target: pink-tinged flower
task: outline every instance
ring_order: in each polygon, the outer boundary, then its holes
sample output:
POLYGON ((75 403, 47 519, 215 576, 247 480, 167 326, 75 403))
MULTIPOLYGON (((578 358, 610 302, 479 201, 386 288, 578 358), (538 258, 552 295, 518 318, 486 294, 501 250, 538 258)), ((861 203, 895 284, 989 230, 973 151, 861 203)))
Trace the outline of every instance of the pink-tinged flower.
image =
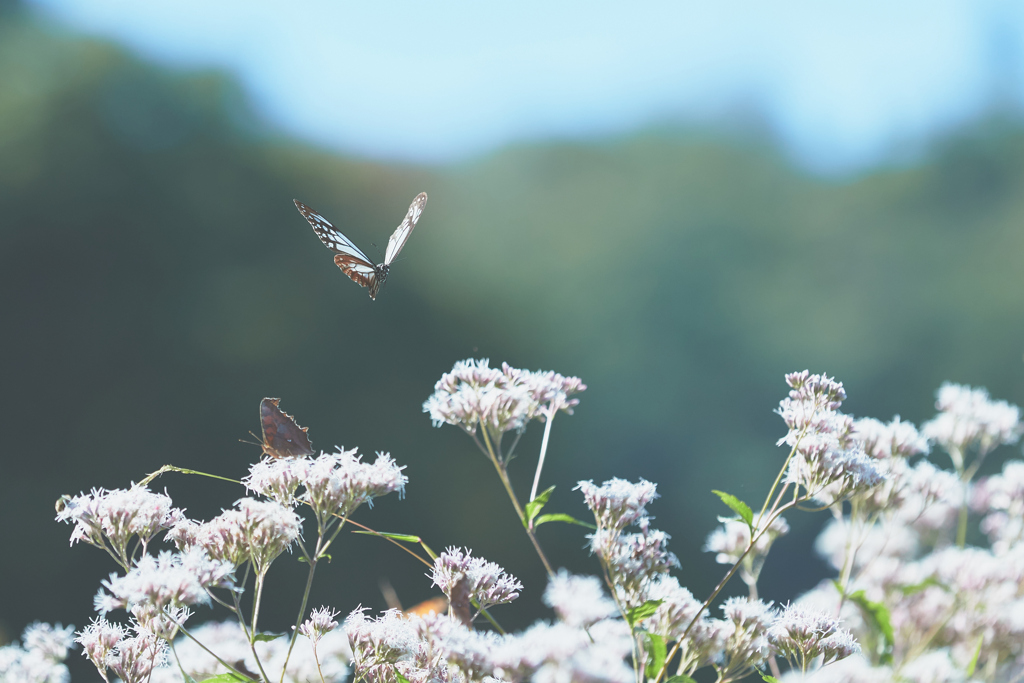
POLYGON ((504 637, 490 656, 495 677, 505 681, 544 683, 579 682, 596 683, 628 683, 635 680, 632 670, 624 664, 624 659, 631 651, 631 640, 628 627, 620 620, 606 620, 595 624, 587 631, 560 623, 551 625, 539 623, 520 634, 504 637))
POLYGON ((658 497, 656 484, 642 479, 635 484, 621 478, 614 478, 604 482, 601 486, 597 486, 591 481, 579 481, 576 489, 582 491, 586 503, 595 516, 599 529, 607 529, 620 530, 646 516, 646 505, 658 497))
POLYGON ((534 418, 547 419, 560 409, 570 414, 579 401, 571 395, 587 389, 577 377, 566 377, 553 372, 519 370, 503 364, 501 369, 490 368, 488 359, 477 360, 468 359, 456 363, 451 372, 445 373, 435 385, 435 391, 423 405, 423 411, 429 414, 435 426, 447 423, 458 426, 473 435, 481 425, 497 436, 512 430, 522 431, 528 422, 534 418))
POLYGON ((116 645, 127 635, 126 630, 122 625, 109 622, 105 619, 97 617, 84 629, 77 634, 76 640, 83 648, 83 653, 97 669, 104 680, 108 680, 106 672, 106 659, 116 645))
POLYGON ((852 437, 861 442, 863 450, 868 456, 878 460, 886 460, 896 458, 906 458, 926 453, 930 450, 927 439, 921 435, 912 423, 902 422, 897 414, 891 423, 886 424, 874 418, 863 418, 855 420, 853 424, 852 437))
POLYGON ((148 633, 156 636, 164 640, 170 641, 175 638, 179 630, 194 613, 187 607, 166 607, 160 609, 151 604, 134 604, 129 609, 135 621, 134 625, 137 633, 148 633))
POLYGON ((1022 429, 1020 408, 1003 401, 992 401, 985 389, 949 383, 944 383, 937 392, 936 409, 940 411, 937 416, 922 426, 922 433, 927 439, 940 445, 962 466, 963 453, 974 446, 983 455, 996 446, 1015 443, 1020 437, 1022 429))
POLYGON ((605 593, 601 580, 596 577, 573 575, 562 568, 550 581, 543 597, 544 603, 553 608, 561 621, 571 626, 586 627, 616 614, 617 608, 614 603, 605 593))
POLYGON ((101 548, 106 548, 108 543, 123 561, 128 561, 127 547, 133 536, 137 537, 145 549, 151 539, 162 530, 169 529, 184 518, 182 510, 173 507, 170 497, 165 494, 152 493, 146 486, 134 486, 129 489, 103 490, 94 488, 91 493, 62 499, 61 508, 56 517, 57 521, 72 522, 76 525, 71 536, 71 543, 82 541, 101 548))
POLYGON ((262 459, 250 467, 250 475, 241 481, 249 490, 267 497, 286 507, 295 507, 298 503, 295 494, 297 489, 304 481, 312 459, 305 457, 296 458, 268 458, 262 459))
POLYGON ((600 558, 608 573, 618 599, 629 608, 637 607, 647 600, 650 586, 672 568, 680 566, 677 557, 666 548, 670 535, 662 531, 649 528, 646 518, 640 520, 640 532, 627 534, 600 529, 590 536, 592 552, 600 558))
MULTIPOLYGON (((728 519, 709 534, 704 547, 705 552, 716 552, 716 562, 723 564, 733 564, 739 560, 750 543, 750 529, 746 523, 741 521, 728 519)), ((775 540, 789 532, 789 526, 784 517, 777 517, 763 534, 759 535, 754 547, 746 556, 756 558, 766 556, 775 540)))
POLYGON ((346 618, 344 628, 352 653, 351 663, 356 680, 364 679, 371 683, 383 683, 397 680, 395 673, 402 673, 406 678, 423 664, 425 646, 419 636, 415 621, 403 618, 398 610, 389 610, 377 619, 370 619, 365 614, 366 608, 359 607, 346 618))
POLYGON ((644 621, 644 628, 663 637, 668 641, 679 640, 689 628, 689 632, 680 647, 680 670, 692 674, 694 670, 710 663, 721 653, 725 637, 721 622, 711 619, 706 611, 701 612, 702 602, 697 600, 687 588, 681 586, 675 577, 663 575, 651 585, 647 593, 647 599, 662 601, 653 616, 644 621))
POLYGON ((725 616, 723 627, 723 651, 718 665, 720 680, 735 680, 751 672, 753 668, 762 664, 771 653, 768 633, 775 620, 775 614, 770 604, 759 601, 751 601, 744 598, 734 597, 729 599, 721 606, 725 616))
POLYGON ((212 558, 230 563, 236 568, 248 561, 252 562, 257 573, 264 574, 271 562, 292 545, 301 533, 301 518, 294 511, 275 502, 243 498, 236 502, 237 509, 224 511, 221 515, 193 529, 188 528, 175 535, 183 537, 191 536, 191 544, 185 547, 200 547, 212 558))
POLYGON ((338 612, 325 606, 320 608, 312 611, 309 618, 300 626, 299 633, 310 639, 315 646, 324 636, 334 630, 339 625, 335 618, 338 614, 338 612))
POLYGON ((788 398, 782 400, 776 412, 783 418, 789 430, 786 436, 779 440, 778 445, 786 444, 794 450, 786 472, 786 481, 804 488, 811 497, 827 505, 837 503, 854 494, 867 492, 885 481, 885 472, 870 458, 865 455, 861 443, 853 435, 853 419, 837 411, 846 395, 841 384, 824 375, 811 375, 806 371, 785 376, 791 387, 788 398))
POLYGON ((475 600, 481 609, 486 609, 494 605, 507 603, 517 598, 523 586, 514 576, 508 575, 498 564, 471 556, 471 551, 450 547, 435 559, 431 577, 434 585, 438 586, 447 597, 455 610, 464 609, 468 612, 470 600, 475 600))
POLYGON ((981 480, 975 487, 971 502, 972 507, 976 512, 987 513, 981 523, 981 530, 988 535, 993 551, 998 555, 1005 555, 1024 543, 1024 461, 1008 461, 1004 466, 1002 473, 981 480))
POLYGON ((777 616, 767 633, 773 650, 789 661, 792 666, 806 672, 813 660, 822 657, 821 665, 825 665, 859 652, 860 648, 849 631, 840 628, 838 620, 823 612, 813 612, 794 605, 788 605, 777 616))
POLYGON ((63 663, 73 642, 73 627, 54 626, 44 623, 36 622, 27 626, 22 635, 22 644, 13 643, 0 647, 0 680, 21 683, 68 683, 70 676, 67 668, 63 663))
POLYGON ((103 584, 109 593, 101 590, 94 600, 95 607, 102 615, 115 608, 123 608, 138 604, 149 605, 161 610, 168 606, 173 608, 197 604, 209 604, 210 598, 207 591, 212 588, 234 588, 233 577, 234 567, 228 562, 212 559, 203 550, 196 548, 184 553, 161 552, 158 556, 144 555, 125 576, 112 575, 103 584))
POLYGON ((107 656, 105 664, 111 670, 125 683, 147 683, 154 669, 165 665, 169 662, 168 649, 166 642, 151 634, 143 633, 136 636, 123 638, 116 644, 107 656))
POLYGON ((319 520, 325 521, 332 516, 348 517, 352 512, 364 503, 372 504, 373 499, 396 491, 402 496, 408 478, 402 474, 403 467, 398 466, 389 454, 378 453, 374 463, 363 463, 355 449, 330 454, 326 453, 311 461, 303 479, 305 490, 301 497, 302 502, 310 505, 319 520))

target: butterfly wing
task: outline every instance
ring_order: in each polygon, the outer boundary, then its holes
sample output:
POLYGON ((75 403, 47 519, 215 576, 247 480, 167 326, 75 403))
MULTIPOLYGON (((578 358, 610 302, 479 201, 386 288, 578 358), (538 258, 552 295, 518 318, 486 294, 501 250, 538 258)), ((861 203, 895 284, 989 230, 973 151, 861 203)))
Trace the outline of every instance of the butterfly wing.
POLYGON ((345 254, 340 253, 335 255, 334 260, 336 264, 348 277, 361 286, 368 288, 371 298, 375 299, 380 283, 377 276, 377 269, 367 261, 345 254))
POLYGON ((296 457, 314 455, 313 449, 307 433, 308 428, 299 427, 293 417, 282 411, 279 407, 280 398, 265 398, 261 400, 260 411, 263 440, 262 446, 265 453, 275 458, 296 457))
POLYGON ((427 193, 421 193, 414 198, 405 218, 389 239, 385 254, 384 265, 390 265, 404 246, 424 209, 427 199, 427 193))
POLYGON ((295 206, 312 227, 319 238, 326 246, 336 253, 335 262, 348 277, 358 284, 371 290, 371 297, 375 298, 376 290, 376 277, 374 265, 369 259, 352 241, 339 231, 319 213, 310 207, 294 199, 295 206))

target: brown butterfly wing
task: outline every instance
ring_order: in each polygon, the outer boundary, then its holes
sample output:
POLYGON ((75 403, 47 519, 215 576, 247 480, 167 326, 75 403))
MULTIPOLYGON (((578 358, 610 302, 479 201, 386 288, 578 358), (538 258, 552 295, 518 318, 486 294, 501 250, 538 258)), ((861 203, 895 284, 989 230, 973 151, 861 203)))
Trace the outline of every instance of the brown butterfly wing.
POLYGON ((299 427, 293 417, 282 411, 279 407, 280 398, 263 398, 260 409, 263 440, 262 444, 264 453, 276 458, 295 457, 313 455, 314 451, 307 433, 308 428, 299 427))
POLYGON ((377 268, 371 263, 358 257, 347 254, 340 253, 335 255, 334 260, 337 266, 352 280, 361 286, 368 288, 371 299, 375 299, 382 280, 377 274, 377 268))

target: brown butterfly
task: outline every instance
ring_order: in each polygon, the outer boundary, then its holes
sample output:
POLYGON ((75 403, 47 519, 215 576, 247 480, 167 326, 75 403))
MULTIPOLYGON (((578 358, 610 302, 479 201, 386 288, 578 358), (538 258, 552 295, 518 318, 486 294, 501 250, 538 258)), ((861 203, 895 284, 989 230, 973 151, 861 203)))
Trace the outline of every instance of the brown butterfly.
POLYGON ((261 400, 260 410, 262 441, 261 445, 264 453, 275 458, 297 457, 313 455, 314 451, 307 433, 308 428, 298 426, 293 417, 279 409, 280 398, 265 398, 261 400))
POLYGON ((361 286, 368 288, 371 299, 375 299, 381 285, 386 281, 391 264, 404 246, 424 209, 427 199, 427 193, 421 193, 415 197, 408 210, 406 217, 390 237, 385 253, 384 262, 376 265, 348 238, 338 230, 318 212, 297 200, 293 200, 297 208, 310 224, 321 241, 330 249, 336 253, 334 260, 336 264, 348 277, 361 286))

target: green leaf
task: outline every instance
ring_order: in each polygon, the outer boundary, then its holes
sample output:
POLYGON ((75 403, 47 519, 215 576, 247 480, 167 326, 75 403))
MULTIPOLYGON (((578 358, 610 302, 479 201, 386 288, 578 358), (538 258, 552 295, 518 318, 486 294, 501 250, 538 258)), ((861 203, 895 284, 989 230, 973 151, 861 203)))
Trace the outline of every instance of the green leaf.
POLYGON ((537 516, 534 526, 535 528, 547 522, 554 521, 559 521, 582 526, 587 528, 596 530, 597 526, 576 519, 567 514, 561 513, 553 513, 537 516))
POLYGON ((182 671, 182 672, 184 683, 197 683, 194 678, 190 676, 187 672, 182 671))
MULTIPOLYGON (((227 672, 210 678, 205 679, 200 683, 252 683, 253 679, 231 672, 227 672)), ((196 683, 190 676, 187 680, 191 683, 196 683)))
POLYGON ((410 683, 410 681, 398 671, 394 670, 393 672, 397 679, 398 679, 399 683, 410 683))
POLYGON ((768 683, 779 683, 778 679, 773 676, 764 673, 758 670, 758 672, 762 679, 768 683))
POLYGON ((966 673, 967 677, 973 677, 979 658, 984 639, 984 635, 979 636, 977 645, 967 668, 966 673))
POLYGON ((683 674, 677 674, 667 679, 665 683, 697 683, 694 679, 687 675, 683 674))
POLYGON ((652 616, 663 601, 659 599, 657 600, 648 600, 642 604, 627 611, 626 618, 628 625, 632 628, 640 621, 648 617, 652 616))
POLYGON ((904 596, 913 595, 922 591, 929 587, 933 586, 941 588, 946 591, 950 590, 946 585, 942 584, 936 577, 931 576, 916 584, 913 584, 900 587, 899 589, 904 596))
POLYGON ((405 534, 381 532, 374 532, 362 530, 356 530, 352 533, 375 536, 378 536, 411 543, 421 543, 421 540, 419 536, 405 534))
POLYGON ((260 633, 255 635, 254 640, 256 642, 269 642, 281 637, 285 635, 284 633, 272 634, 274 633, 260 633))
POLYGON ((667 650, 666 642, 664 637, 656 634, 645 631, 643 632, 644 650, 648 656, 645 668, 645 675, 649 678, 653 679, 660 673, 665 661, 667 650))
POLYGON ((539 513, 547 503, 556 486, 552 486, 539 494, 532 500, 527 503, 524 509, 525 516, 523 521, 524 527, 529 528, 539 513))
POLYGON ((873 630, 882 636, 882 641, 879 645, 880 664, 891 664, 894 644, 894 632, 891 623, 891 617, 889 609, 882 603, 869 600, 862 589, 849 595, 849 599, 860 607, 862 613, 873 630))
POLYGON ((751 508, 745 503, 733 495, 717 490, 711 491, 715 494, 747 524, 753 530, 753 514, 751 508))

